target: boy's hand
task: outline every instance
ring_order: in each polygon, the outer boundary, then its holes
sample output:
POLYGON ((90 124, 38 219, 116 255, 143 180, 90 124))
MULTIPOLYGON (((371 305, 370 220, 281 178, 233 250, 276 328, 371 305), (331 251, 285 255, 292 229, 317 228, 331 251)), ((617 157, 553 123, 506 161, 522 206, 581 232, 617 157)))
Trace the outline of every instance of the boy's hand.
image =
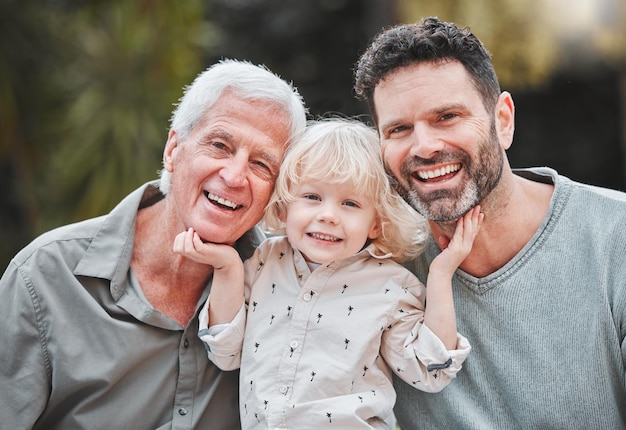
POLYGON ((189 229, 177 235, 174 242, 173 251, 185 257, 193 260, 197 262, 207 264, 213 266, 215 270, 219 270, 240 262, 240 258, 236 250, 232 247, 227 245, 211 243, 204 243, 193 229, 189 229))
POLYGON ((442 265, 442 269, 450 269, 455 270, 469 254, 472 248, 473 242, 477 235, 485 215, 480 212, 480 206, 478 205, 457 220, 456 228, 452 239, 448 240, 444 235, 438 239, 438 243, 443 252, 434 260, 439 260, 438 263, 442 265))

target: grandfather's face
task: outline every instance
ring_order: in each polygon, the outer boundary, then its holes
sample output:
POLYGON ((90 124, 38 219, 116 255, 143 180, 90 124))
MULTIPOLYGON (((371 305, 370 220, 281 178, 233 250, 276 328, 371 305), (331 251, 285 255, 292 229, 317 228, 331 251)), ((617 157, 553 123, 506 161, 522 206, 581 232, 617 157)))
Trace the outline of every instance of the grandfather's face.
POLYGON ((232 244, 259 221, 272 191, 289 134, 287 125, 288 117, 284 111, 267 102, 245 101, 226 91, 206 113, 202 122, 196 126, 183 142, 179 140, 175 130, 170 132, 164 155, 164 167, 173 174, 168 196, 172 199, 176 215, 173 221, 180 224, 179 232, 192 227, 204 241, 232 244))
POLYGON ((484 199, 500 181, 505 158, 504 150, 499 141, 494 118, 486 110, 480 97, 463 66, 456 61, 441 64, 427 63, 408 66, 397 70, 383 80, 375 89, 374 102, 378 118, 378 127, 383 147, 383 158, 399 192, 419 212, 430 220, 441 222, 455 220, 484 199))

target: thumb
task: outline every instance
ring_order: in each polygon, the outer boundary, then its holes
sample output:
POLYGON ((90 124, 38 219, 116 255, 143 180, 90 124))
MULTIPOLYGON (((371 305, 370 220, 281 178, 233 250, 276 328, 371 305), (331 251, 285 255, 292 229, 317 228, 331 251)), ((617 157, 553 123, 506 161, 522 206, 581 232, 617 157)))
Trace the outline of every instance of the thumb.
POLYGON ((437 243, 442 250, 446 249, 448 246, 450 242, 450 241, 446 236, 442 235, 437 238, 437 243))

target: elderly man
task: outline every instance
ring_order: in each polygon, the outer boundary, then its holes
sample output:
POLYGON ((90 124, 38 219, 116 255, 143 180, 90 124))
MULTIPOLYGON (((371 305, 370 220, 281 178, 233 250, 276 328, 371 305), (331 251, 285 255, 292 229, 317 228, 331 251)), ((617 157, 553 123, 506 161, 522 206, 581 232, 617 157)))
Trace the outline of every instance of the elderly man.
POLYGON ((161 182, 147 183, 127 197, 107 215, 57 229, 38 237, 11 261, 0 282, 0 312, 5 320, 0 330, 0 412, 3 428, 20 429, 123 429, 232 429, 238 427, 237 372, 222 372, 207 360, 205 349, 198 337, 197 313, 209 293, 213 269, 173 253, 174 238, 180 232, 192 227, 206 241, 235 245, 242 257, 250 255, 260 236, 255 227, 268 201, 286 145, 305 127, 306 113, 301 97, 293 87, 263 67, 228 59, 209 68, 187 89, 173 115, 164 155, 161 182))

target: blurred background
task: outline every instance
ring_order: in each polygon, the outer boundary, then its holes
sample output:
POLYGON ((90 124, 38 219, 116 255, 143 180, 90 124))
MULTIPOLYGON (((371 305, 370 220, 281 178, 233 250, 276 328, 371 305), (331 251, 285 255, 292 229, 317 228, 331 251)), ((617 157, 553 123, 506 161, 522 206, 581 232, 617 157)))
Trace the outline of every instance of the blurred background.
POLYGON ((263 64, 297 86, 307 102, 312 117, 336 112, 368 118, 366 104, 355 99, 352 87, 353 65, 372 37, 382 28, 395 23, 416 21, 431 15, 470 27, 492 53, 502 88, 513 94, 517 114, 515 138, 509 154, 513 167, 549 165, 572 179, 626 191, 626 0, 357 0, 186 0, 182 1, 128 0, 0 0, 0 175, 5 189, 0 195, 0 268, 3 272, 12 255, 40 233, 56 226, 107 213, 122 197, 146 181, 157 177, 171 112, 183 89, 204 68, 222 58, 237 58, 263 64))

